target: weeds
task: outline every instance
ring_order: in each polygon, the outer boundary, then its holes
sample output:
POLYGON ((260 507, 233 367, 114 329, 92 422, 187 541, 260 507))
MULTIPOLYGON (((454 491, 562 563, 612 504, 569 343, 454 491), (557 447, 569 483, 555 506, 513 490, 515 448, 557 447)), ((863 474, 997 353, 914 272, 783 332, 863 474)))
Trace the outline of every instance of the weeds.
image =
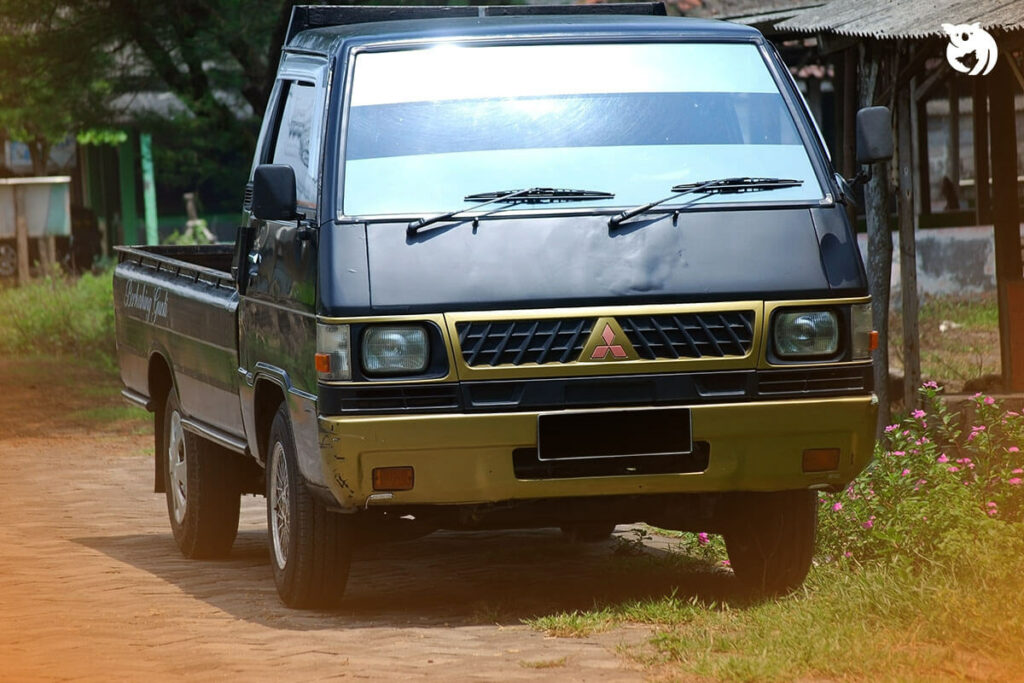
POLYGON ((112 300, 112 280, 110 271, 95 275, 88 273, 76 278, 60 273, 35 280, 23 286, 0 291, 0 318, 5 324, 0 327, 0 352, 60 356, 73 356, 98 365, 105 370, 113 371, 116 366, 114 355, 114 318, 112 300))

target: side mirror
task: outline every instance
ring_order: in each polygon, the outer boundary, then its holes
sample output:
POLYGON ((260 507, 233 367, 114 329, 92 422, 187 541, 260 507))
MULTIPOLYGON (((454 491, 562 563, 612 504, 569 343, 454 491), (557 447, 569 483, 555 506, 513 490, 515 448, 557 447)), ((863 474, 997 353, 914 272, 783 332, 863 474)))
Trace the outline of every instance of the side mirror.
POLYGON ((858 164, 871 164, 877 162, 890 160, 893 155, 893 140, 891 124, 891 115, 889 109, 883 106, 861 108, 857 113, 856 120, 856 156, 858 164))
POLYGON ((261 164, 255 168, 253 180, 252 213, 257 219, 281 221, 296 219, 297 215, 296 182, 293 168, 289 165, 273 164, 261 164))

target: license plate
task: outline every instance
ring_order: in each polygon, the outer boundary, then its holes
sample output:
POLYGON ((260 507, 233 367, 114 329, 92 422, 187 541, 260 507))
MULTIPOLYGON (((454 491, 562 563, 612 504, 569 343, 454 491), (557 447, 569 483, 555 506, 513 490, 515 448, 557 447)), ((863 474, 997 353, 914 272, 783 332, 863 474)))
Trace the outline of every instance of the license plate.
POLYGON ((630 456, 685 454, 692 452, 691 414, 689 408, 667 408, 607 410, 539 414, 538 419, 538 459, 553 460, 583 458, 610 458, 630 456))

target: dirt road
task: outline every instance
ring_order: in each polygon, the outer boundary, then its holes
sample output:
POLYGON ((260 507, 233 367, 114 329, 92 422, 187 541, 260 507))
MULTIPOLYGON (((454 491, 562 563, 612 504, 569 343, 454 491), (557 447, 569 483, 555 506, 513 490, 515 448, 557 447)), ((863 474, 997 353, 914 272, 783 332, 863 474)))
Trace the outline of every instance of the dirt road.
POLYGON ((144 412, 126 416, 110 380, 95 372, 65 369, 60 364, 4 360, 0 368, 0 680, 246 679, 302 680, 362 678, 637 680, 645 673, 617 652, 618 645, 643 643, 650 633, 642 627, 620 628, 586 638, 551 638, 522 624, 522 618, 670 592, 679 578, 673 570, 653 570, 640 578, 626 573, 610 545, 568 545, 555 530, 516 532, 438 533, 417 541, 365 547, 357 554, 343 607, 335 612, 304 612, 284 608, 276 595, 268 562, 263 498, 245 497, 239 536, 229 560, 191 561, 180 557, 169 531, 163 497, 152 493, 152 438, 144 412))

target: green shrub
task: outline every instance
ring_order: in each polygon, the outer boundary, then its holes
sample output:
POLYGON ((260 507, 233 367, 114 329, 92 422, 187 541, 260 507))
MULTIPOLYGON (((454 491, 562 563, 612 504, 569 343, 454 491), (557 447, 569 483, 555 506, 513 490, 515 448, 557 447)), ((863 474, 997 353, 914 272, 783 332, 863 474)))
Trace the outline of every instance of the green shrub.
POLYGON ((114 318, 112 300, 112 274, 108 271, 96 275, 86 274, 76 278, 60 273, 34 280, 25 286, 0 290, 0 318, 4 323, 0 328, 0 352, 72 356, 110 368, 115 366, 114 318))
POLYGON ((885 428, 884 437, 876 446, 874 463, 841 493, 821 495, 818 551, 822 562, 882 562, 916 567, 934 562, 955 570, 970 560, 963 551, 965 539, 985 539, 994 544, 1008 543, 1024 551, 1021 529, 1024 518, 1024 465, 1024 419, 1016 412, 1003 410, 994 398, 978 394, 973 397, 973 420, 962 428, 960 415, 952 413, 939 398, 940 389, 932 381, 920 389, 924 407, 885 428))

